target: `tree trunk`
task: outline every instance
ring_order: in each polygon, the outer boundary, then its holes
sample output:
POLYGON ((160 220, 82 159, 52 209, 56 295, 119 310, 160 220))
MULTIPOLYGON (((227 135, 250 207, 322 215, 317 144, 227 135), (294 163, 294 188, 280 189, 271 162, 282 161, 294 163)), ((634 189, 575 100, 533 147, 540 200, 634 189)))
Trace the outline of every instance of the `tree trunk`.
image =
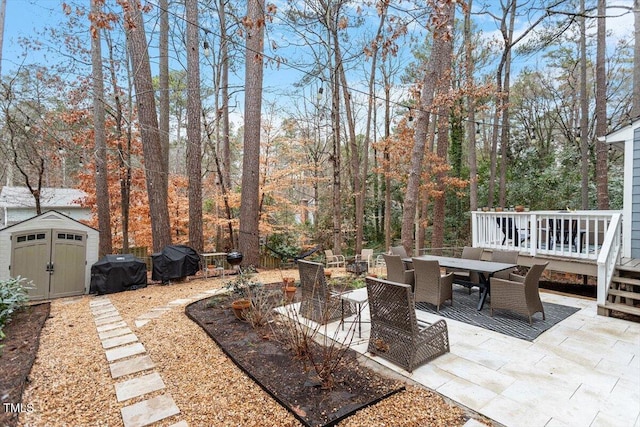
MULTIPOLYGON (((159 36, 159 117, 160 141, 162 149, 162 170, 169 172, 170 139, 170 109, 169 76, 169 28, 168 5, 168 0, 159 0, 159 11, 160 15, 159 36)), ((164 175, 164 186, 168 187, 168 173, 164 175)))
POLYGON ((203 236, 202 195, 201 123, 200 116, 201 107, 200 86, 199 45, 198 10, 197 0, 186 0, 187 34, 187 86, 188 90, 187 105, 187 147, 186 152, 188 180, 189 216, 189 238, 190 246, 198 252, 203 252, 204 247, 203 236))
POLYGON ((508 28, 503 29, 503 34, 505 46, 504 64, 504 81, 502 84, 502 92, 501 103, 502 107, 501 150, 500 174, 499 205, 504 208, 506 204, 506 176, 508 148, 509 144, 510 116, 509 104, 510 100, 510 78, 513 38, 517 8, 517 0, 512 0, 511 4, 510 16, 508 28))
MULTIPOLYGON (((422 168, 430 118, 430 112, 434 98, 434 92, 446 54, 446 35, 438 28, 433 35, 433 49, 424 76, 415 128, 413 149, 412 149, 403 209, 401 236, 403 245, 408 254, 413 254, 414 238, 414 223, 419 195, 422 168)), ((448 19, 450 15, 451 4, 447 2, 442 4, 440 9, 435 10, 432 15, 437 20, 448 19)))
POLYGON ((264 0, 249 0, 247 4, 247 19, 249 23, 246 28, 245 92, 244 145, 242 177, 242 187, 240 217, 239 249, 244 253, 243 265, 251 265, 258 266, 260 261, 259 244, 259 202, 260 196, 259 177, 261 119, 261 111, 263 72, 264 11, 264 0))
POLYGON ((606 0, 598 0, 597 37, 596 72, 596 104, 595 108, 596 118, 596 176, 597 198, 598 209, 603 210, 609 210, 608 179, 608 144, 599 140, 606 135, 607 131, 606 100, 607 96, 606 64, 606 0))
MULTIPOLYGON (((118 77, 114 66, 115 62, 113 51, 113 42, 111 38, 107 36, 106 44, 109 51, 109 67, 111 83, 113 89, 115 109, 114 115, 115 125, 115 136, 118 141, 117 145, 119 170, 120 192, 121 225, 122 239, 122 247, 123 253, 128 253, 129 249, 129 224, 130 208, 131 170, 131 121, 124 119, 123 107, 120 96, 120 88, 118 82, 118 77), (124 132, 123 125, 127 121, 127 133, 124 132), (126 148, 124 143, 126 140, 126 148)), ((128 97, 129 103, 131 105, 131 97, 128 97)), ((127 64, 127 71, 131 68, 127 64)), ((127 108, 130 113, 132 108, 127 108)))
MULTIPOLYGON (((93 114, 95 157, 95 174, 96 196, 99 236, 99 257, 113 253, 111 228, 110 205, 106 148, 105 121, 104 88, 104 79, 102 67, 101 34, 102 29, 92 23, 91 34, 91 48, 93 87, 93 114)), ((101 10, 100 3, 96 0, 91 0, 91 11, 94 16, 100 14, 101 10)))
POLYGON ((471 24, 471 10, 473 0, 468 0, 467 9, 465 13, 464 24, 465 56, 466 84, 469 93, 467 96, 467 112, 468 118, 466 128, 468 143, 469 160, 470 206, 471 211, 477 210, 478 206, 477 156, 476 147, 476 132, 475 113, 476 103, 475 98, 472 92, 475 87, 474 76, 474 63, 472 43, 471 24))
POLYGON ((383 80, 385 89, 385 107, 384 130, 384 139, 385 141, 383 155, 383 170, 385 179, 384 184, 384 225, 385 247, 387 250, 392 246, 391 235, 391 188, 389 140, 391 133, 390 93, 391 87, 390 78, 389 74, 385 72, 383 76, 383 80))
POLYGON ((589 111, 588 104, 587 77, 586 31, 585 0, 581 0, 580 5, 581 15, 579 19, 580 27, 580 116, 580 130, 581 176, 581 208, 587 211, 589 203, 588 185, 589 181, 589 170, 588 157, 589 153, 588 134, 588 117, 589 111))
MULTIPOLYGON (((440 168, 436 175, 436 187, 440 192, 439 196, 435 197, 433 208, 432 248, 442 248, 444 244, 445 205, 446 183, 445 183, 447 172, 440 168)), ((451 82, 453 44, 452 38, 445 37, 442 44, 442 51, 438 58, 440 71, 437 86, 442 99, 446 99, 446 95, 450 90, 451 82)), ((446 165, 449 146, 449 120, 451 112, 451 106, 444 104, 439 106, 438 111, 437 125, 438 131, 436 152, 441 163, 446 165)), ((453 28, 455 20, 455 7, 448 7, 448 27, 453 28)))
POLYGON ((167 201, 168 199, 167 188, 164 184, 167 171, 162 169, 162 148, 159 135, 158 121, 146 38, 143 20, 138 1, 130 0, 127 4, 123 4, 127 33, 127 44, 132 63, 133 75, 136 92, 136 98, 145 167, 145 174, 150 211, 153 251, 158 252, 171 243, 171 236, 167 201))

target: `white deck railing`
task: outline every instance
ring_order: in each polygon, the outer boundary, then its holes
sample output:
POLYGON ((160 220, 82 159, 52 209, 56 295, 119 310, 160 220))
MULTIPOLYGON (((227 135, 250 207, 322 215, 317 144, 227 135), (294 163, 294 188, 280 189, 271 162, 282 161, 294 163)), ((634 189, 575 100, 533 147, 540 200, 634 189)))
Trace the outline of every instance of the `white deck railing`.
POLYGON ((618 213, 613 215, 609 228, 605 236, 599 258, 597 259, 598 269, 598 275, 597 302, 599 306, 603 306, 607 300, 611 282, 617 264, 619 263, 622 246, 622 215, 618 213))
MULTIPOLYGON (((598 261, 604 242, 614 215, 619 219, 621 215, 620 211, 570 211, 495 212, 473 211, 472 216, 472 230, 473 246, 494 249, 516 250, 533 256, 538 255, 550 255, 571 258, 598 261)), ((616 224, 619 234, 620 230, 616 224)))

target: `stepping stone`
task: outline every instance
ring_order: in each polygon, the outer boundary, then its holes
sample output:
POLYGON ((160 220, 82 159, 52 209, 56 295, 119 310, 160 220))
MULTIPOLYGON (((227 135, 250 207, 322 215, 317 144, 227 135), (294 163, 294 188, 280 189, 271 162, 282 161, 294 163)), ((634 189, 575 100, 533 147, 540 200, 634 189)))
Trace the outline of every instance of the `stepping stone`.
POLYGON ((117 399, 120 402, 165 388, 165 385, 161 377, 157 372, 153 372, 153 373, 145 375, 141 377, 135 378, 115 384, 115 388, 117 399))
POLYGON ((111 338, 106 339, 102 341, 102 345, 104 349, 108 349, 139 341, 138 340, 137 336, 133 334, 126 334, 128 335, 123 335, 111 338))
POLYGON ((127 375, 135 373, 154 368, 155 364, 148 355, 144 355, 129 359, 112 363, 110 367, 111 374, 114 379, 127 375))
POLYGON ((153 311, 157 311, 166 312, 171 310, 172 309, 171 307, 163 306, 161 307, 157 307, 150 310, 153 311))
POLYGON ((164 311, 150 311, 149 312, 142 314, 135 320, 154 319, 161 317, 164 313, 164 311))
POLYGON ((109 362, 131 356, 138 354, 145 353, 145 347, 140 343, 136 343, 130 345, 119 347, 112 349, 106 351, 106 357, 109 362))
POLYGON ((144 326, 151 321, 148 319, 144 319, 142 320, 135 320, 135 326, 138 328, 140 328, 144 326))
POLYGON ((168 304, 173 305, 181 305, 189 303, 193 300, 189 299, 178 299, 168 303, 168 304))
POLYGON ((97 307, 107 305, 112 305, 111 301, 107 298, 102 298, 104 299, 96 299, 90 302, 90 307, 97 307))
POLYGON ((100 333, 101 332, 109 331, 115 329, 122 328, 127 326, 126 322, 122 321, 121 322, 113 323, 108 324, 100 326, 97 327, 97 331, 100 333))
POLYGON ((123 321, 123 318, 119 315, 115 315, 117 316, 112 316, 105 318, 100 319, 95 321, 96 326, 101 326, 116 322, 123 321))
POLYGON ((128 327, 121 327, 123 328, 118 328, 98 333, 100 340, 103 340, 115 337, 132 333, 131 329, 128 327))
POLYGON ((162 395, 157 397, 150 399, 128 406, 122 408, 121 413, 123 421, 125 427, 143 427, 163 419, 181 413, 170 395, 162 395))
POLYGON ((225 289, 211 289, 213 290, 208 290, 204 292, 207 294, 214 295, 223 294, 227 292, 227 290, 225 289))
POLYGON ((120 315, 118 311, 116 310, 112 310, 100 314, 98 315, 94 315, 94 320, 96 321, 111 317, 118 316, 120 315))
POLYGON ((111 304, 106 304, 108 305, 97 306, 99 307, 93 307, 90 309, 92 313, 92 314, 96 315, 109 311, 117 311, 116 307, 111 304))
POLYGON ((196 300, 208 297, 210 297, 210 294, 206 293, 199 293, 201 294, 194 295, 190 297, 191 299, 196 300))

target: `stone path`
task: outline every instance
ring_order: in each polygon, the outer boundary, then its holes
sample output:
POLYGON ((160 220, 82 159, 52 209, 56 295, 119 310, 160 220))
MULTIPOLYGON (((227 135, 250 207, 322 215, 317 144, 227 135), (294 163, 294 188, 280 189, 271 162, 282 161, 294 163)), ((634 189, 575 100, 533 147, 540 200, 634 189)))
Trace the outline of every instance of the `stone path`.
MULTIPOLYGON (((160 374, 154 370, 156 365, 146 353, 146 349, 120 315, 116 308, 107 297, 99 297, 89 303, 106 358, 109 363, 111 375, 114 380, 135 374, 133 378, 116 382, 114 386, 118 402, 125 402, 129 400, 165 389, 165 385, 160 374)), ((147 426, 171 416, 179 415, 180 411, 170 394, 163 394, 123 407, 121 411, 124 427, 140 427, 147 426)), ((134 322, 136 328, 140 328, 174 308, 180 307, 197 300, 225 292, 225 289, 213 289, 183 299, 179 299, 169 302, 166 306, 156 307, 136 318, 134 322)), ((187 421, 181 421, 169 427, 188 427, 187 421)))
MULTIPOLYGON (((122 402, 154 392, 165 389, 165 385, 159 373, 154 371, 155 365, 147 354, 143 345, 123 320, 118 311, 107 297, 101 297, 89 302, 97 329, 113 379, 117 379, 128 375, 137 374, 137 376, 127 380, 117 381, 114 385, 118 402, 122 402)), ((172 416, 179 415, 180 411, 170 394, 165 393, 121 408, 122 421, 125 427, 143 427, 172 416)), ((171 427, 187 427, 186 421, 180 421, 171 427)), ((160 315, 167 310, 159 310, 152 312, 160 315)), ((149 319, 154 317, 145 317, 149 319)))

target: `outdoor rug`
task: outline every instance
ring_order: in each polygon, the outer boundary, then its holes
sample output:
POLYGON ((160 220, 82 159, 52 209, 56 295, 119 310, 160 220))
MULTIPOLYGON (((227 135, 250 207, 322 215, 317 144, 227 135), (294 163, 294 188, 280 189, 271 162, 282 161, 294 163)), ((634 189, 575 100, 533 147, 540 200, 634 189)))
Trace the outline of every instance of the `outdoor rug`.
POLYGON ((440 306, 440 311, 436 313, 436 306, 426 303, 416 303, 416 308, 423 311, 490 330, 523 340, 532 341, 545 331, 579 310, 578 308, 545 302, 543 302, 546 320, 542 320, 542 313, 537 313, 532 316, 532 325, 530 326, 527 317, 507 310, 494 310, 494 317, 490 316, 490 294, 481 312, 477 310, 478 298, 478 289, 474 288, 472 294, 468 295, 468 289, 463 287, 454 285, 453 294, 453 305, 448 301, 440 306))

